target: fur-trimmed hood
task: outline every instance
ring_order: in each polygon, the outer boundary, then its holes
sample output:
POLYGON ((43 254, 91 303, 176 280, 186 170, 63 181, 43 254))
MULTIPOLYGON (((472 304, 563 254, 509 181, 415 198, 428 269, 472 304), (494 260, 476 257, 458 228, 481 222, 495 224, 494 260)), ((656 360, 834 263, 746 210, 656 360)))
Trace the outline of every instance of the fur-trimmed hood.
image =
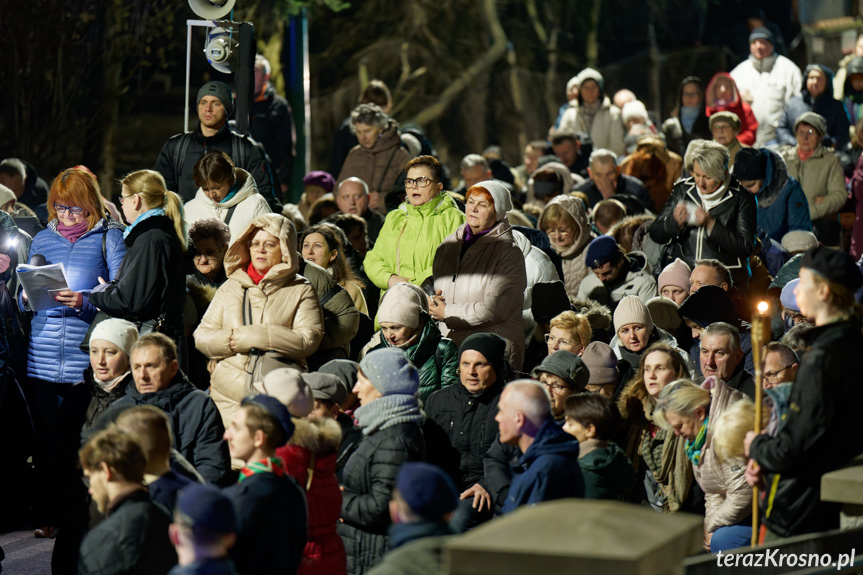
POLYGON ((316 417, 309 418, 292 418, 295 428, 294 433, 287 444, 304 448, 319 457, 323 457, 338 453, 342 438, 342 429, 336 420, 328 418, 316 417))

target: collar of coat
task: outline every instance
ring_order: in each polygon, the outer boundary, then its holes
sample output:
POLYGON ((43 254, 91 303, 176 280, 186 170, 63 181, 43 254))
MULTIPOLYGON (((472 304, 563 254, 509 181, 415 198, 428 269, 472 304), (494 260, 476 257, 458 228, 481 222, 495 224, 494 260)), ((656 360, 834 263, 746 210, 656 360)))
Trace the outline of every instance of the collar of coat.
POLYGON ((414 213, 422 217, 426 217, 438 214, 447 209, 457 209, 455 202, 446 191, 441 191, 427 202, 419 206, 415 206, 406 201, 401 204, 398 209, 406 215, 410 215, 414 213))
MULTIPOLYGON (((734 198, 737 194, 744 193, 750 193, 741 188, 738 181, 730 175, 728 181, 725 185, 727 192, 709 211, 711 211, 720 205, 734 198)), ((703 206, 701 194, 698 191, 694 178, 690 177, 685 180, 689 186, 686 191, 686 194, 697 206, 703 206)))

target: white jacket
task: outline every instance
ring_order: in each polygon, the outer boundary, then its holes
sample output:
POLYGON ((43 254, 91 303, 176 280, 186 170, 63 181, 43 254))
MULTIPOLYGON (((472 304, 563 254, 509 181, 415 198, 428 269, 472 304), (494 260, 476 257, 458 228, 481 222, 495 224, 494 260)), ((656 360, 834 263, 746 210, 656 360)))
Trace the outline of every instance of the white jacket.
POLYGON ((775 138, 776 127, 790 98, 799 94, 802 88, 802 72, 790 59, 780 55, 774 54, 759 61, 752 56, 735 67, 730 73, 741 93, 748 91, 753 99, 751 107, 758 123, 758 127, 754 147, 762 147, 775 138))
POLYGON ((265 198, 258 193, 255 181, 245 170, 236 168, 235 172, 240 188, 236 195, 226 202, 222 203, 214 203, 199 187, 195 198, 184 204, 185 219, 190 226, 198 220, 209 218, 216 218, 224 222, 231 207, 237 206, 228 224, 231 232, 231 242, 245 231, 247 227, 257 216, 271 213, 271 210, 265 198))
POLYGON ((555 267, 548 255, 540 249, 532 245, 527 237, 517 230, 512 230, 514 240, 517 247, 521 250, 524 257, 527 279, 527 286, 524 292, 524 302, 522 316, 526 340, 532 336, 535 326, 535 321, 531 310, 532 298, 532 289, 535 284, 541 282, 549 282, 561 280, 555 267))
POLYGON ((605 148, 610 150, 619 156, 626 156, 625 132, 620 109, 613 105, 606 96, 594 118, 590 129, 588 129, 586 120, 581 112, 581 107, 578 99, 570 101, 570 105, 565 111, 561 120, 559 131, 570 131, 588 133, 593 143, 593 149, 605 148))

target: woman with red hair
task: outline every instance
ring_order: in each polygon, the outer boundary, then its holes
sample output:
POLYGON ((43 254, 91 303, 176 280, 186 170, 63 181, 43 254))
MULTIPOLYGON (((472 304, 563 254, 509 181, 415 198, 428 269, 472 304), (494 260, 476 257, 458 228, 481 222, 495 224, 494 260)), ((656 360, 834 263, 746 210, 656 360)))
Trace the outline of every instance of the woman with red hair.
POLYGON ((443 335, 452 339, 459 346, 468 335, 481 332, 498 334, 506 340, 506 356, 513 369, 521 371, 525 348, 525 341, 521 315, 525 287, 527 282, 525 263, 521 250, 516 246, 506 212, 512 209, 510 193, 501 183, 489 180, 477 184, 468 189, 465 198, 466 223, 444 239, 436 251, 433 263, 433 272, 435 295, 429 300, 431 317, 441 322, 439 326, 443 335))

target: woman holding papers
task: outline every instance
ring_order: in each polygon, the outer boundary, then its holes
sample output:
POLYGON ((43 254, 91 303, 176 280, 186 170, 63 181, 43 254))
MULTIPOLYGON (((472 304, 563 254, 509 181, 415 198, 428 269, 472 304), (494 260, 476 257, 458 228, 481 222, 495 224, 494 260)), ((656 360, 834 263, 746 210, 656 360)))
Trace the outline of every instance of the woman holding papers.
MULTIPOLYGON (((99 277, 115 278, 127 250, 123 242, 123 226, 108 216, 97 181, 93 175, 84 169, 72 168, 60 173, 53 182, 47 200, 49 219, 48 226, 34 237, 30 251, 31 263, 37 254, 44 257, 44 264, 62 264, 69 289, 55 294, 56 308, 34 311, 27 361, 27 371, 35 396, 34 416, 37 424, 36 466, 39 467, 39 457, 52 457, 53 429, 60 404, 89 365, 89 358, 79 347, 97 311, 89 299, 89 293, 99 282, 99 277)), ((23 292, 19 301, 24 310, 30 309, 23 292)), ((50 517, 38 517, 40 525, 48 525, 50 517)))

